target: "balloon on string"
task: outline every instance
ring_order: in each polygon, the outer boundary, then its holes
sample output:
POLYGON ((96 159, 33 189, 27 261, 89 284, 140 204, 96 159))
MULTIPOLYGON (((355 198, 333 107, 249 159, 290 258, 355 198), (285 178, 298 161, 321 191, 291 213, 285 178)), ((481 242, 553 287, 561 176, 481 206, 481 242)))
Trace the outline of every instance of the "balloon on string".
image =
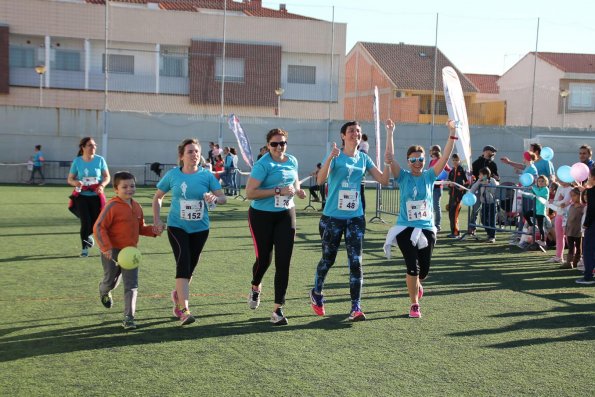
POLYGON ((578 163, 573 164, 570 171, 570 174, 575 181, 580 182, 581 182, 587 179, 590 171, 588 166, 585 164, 580 162, 576 162, 578 163))
POLYGON ((443 171, 438 175, 437 180, 441 180, 439 181, 446 180, 448 178, 448 174, 445 170, 441 170, 443 171))
POLYGON ((541 150, 541 156, 544 160, 549 161, 553 159, 554 155, 554 151, 549 147, 543 147, 541 150))
POLYGON ((470 192, 468 192, 464 194, 462 198, 462 203, 467 206, 473 206, 476 202, 477 201, 477 197, 472 193, 470 192))
POLYGON ((571 167, 567 165, 564 165, 559 167, 556 174, 560 180, 566 183, 570 183, 574 182, 574 179, 571 174, 571 167))
POLYGON ((520 175, 519 180, 520 184, 525 187, 531 186, 533 184, 534 180, 534 176, 532 174, 526 173, 524 173, 520 175))

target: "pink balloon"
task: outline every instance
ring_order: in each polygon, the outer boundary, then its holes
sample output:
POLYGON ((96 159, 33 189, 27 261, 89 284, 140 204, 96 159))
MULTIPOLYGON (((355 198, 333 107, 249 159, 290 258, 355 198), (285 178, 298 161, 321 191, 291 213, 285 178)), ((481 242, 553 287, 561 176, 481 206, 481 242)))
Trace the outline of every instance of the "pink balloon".
POLYGON ((571 168, 570 174, 577 182, 581 182, 587 179, 590 171, 588 166, 585 164, 580 162, 576 162, 578 163, 573 164, 571 168))

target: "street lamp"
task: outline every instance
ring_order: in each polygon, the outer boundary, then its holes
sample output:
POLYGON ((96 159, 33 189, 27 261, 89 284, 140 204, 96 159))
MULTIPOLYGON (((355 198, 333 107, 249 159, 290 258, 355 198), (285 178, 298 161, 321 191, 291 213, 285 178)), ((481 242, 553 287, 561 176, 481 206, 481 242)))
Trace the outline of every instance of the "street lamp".
POLYGON ((39 106, 42 107, 43 105, 43 75, 44 75, 46 71, 46 67, 43 65, 39 65, 34 68, 36 72, 39 76, 39 87, 40 91, 39 98, 39 106))
POLYGON ((566 102, 570 92, 566 89, 564 89, 560 91, 560 96, 562 99, 563 104, 562 115, 562 129, 565 129, 565 122, 566 106, 566 102))
POLYGON ((281 102, 280 98, 283 93, 284 93, 284 89, 282 88, 278 88, 276 89, 275 90, 275 94, 276 94, 278 98, 277 115, 279 117, 281 116, 280 107, 281 102))

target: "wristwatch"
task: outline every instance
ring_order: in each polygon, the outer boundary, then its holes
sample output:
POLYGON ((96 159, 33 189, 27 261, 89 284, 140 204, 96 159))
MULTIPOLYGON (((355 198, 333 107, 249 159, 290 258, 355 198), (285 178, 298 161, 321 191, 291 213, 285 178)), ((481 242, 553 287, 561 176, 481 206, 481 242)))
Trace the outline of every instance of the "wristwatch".
POLYGON ((279 187, 275 187, 274 191, 275 193, 275 195, 280 195, 281 193, 281 188, 279 187))

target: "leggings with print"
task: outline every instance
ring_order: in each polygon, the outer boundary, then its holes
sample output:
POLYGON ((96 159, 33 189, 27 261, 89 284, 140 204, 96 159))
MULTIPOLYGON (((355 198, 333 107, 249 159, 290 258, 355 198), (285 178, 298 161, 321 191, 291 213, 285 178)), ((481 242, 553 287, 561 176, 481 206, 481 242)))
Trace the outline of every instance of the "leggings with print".
POLYGON ((322 241, 322 257, 317 267, 315 276, 314 289, 316 293, 321 294, 327 273, 334 264, 343 234, 345 234, 345 240, 350 272, 350 293, 352 306, 359 306, 361 299, 361 292, 363 281, 362 261, 363 241, 366 223, 364 216, 357 217, 346 219, 339 219, 323 215, 320 220, 319 227, 319 231, 322 241))

